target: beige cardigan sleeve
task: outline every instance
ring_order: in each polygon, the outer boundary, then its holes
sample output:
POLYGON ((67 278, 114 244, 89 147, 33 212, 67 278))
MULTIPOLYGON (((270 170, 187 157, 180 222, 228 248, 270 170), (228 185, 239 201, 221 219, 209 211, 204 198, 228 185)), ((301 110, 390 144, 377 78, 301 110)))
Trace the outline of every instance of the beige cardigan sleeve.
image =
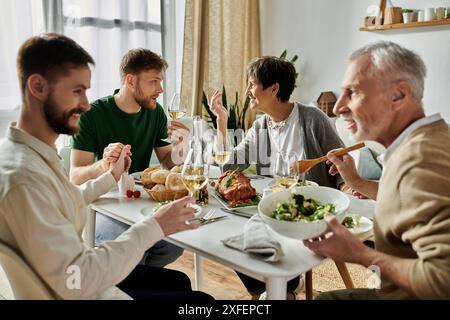
POLYGON ((450 299, 450 203, 449 199, 450 181, 450 176, 435 166, 433 168, 425 166, 414 166, 405 174, 399 184, 399 195, 402 209, 394 219, 393 230, 405 243, 411 243, 413 249, 417 254, 417 258, 410 271, 409 277, 414 295, 419 298, 434 299, 450 299))

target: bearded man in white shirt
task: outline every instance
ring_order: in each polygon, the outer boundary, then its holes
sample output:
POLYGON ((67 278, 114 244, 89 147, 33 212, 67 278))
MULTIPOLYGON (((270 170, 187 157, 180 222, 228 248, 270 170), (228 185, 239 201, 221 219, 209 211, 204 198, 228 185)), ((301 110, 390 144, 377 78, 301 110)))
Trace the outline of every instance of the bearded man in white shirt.
POLYGON ((64 36, 55 34, 45 34, 27 40, 19 50, 17 64, 23 103, 18 122, 10 125, 6 138, 0 142, 0 227, 0 241, 18 253, 31 267, 48 287, 55 299, 86 299, 108 297, 111 288, 116 285, 135 299, 181 299, 185 300, 212 299, 208 295, 198 292, 192 292, 189 278, 181 272, 166 269, 137 266, 145 251, 155 243, 170 234, 195 227, 184 222, 194 216, 194 209, 187 207, 194 199, 187 197, 161 208, 153 217, 149 217, 134 225, 114 241, 108 241, 95 248, 91 248, 82 240, 82 232, 86 221, 89 203, 116 185, 120 177, 130 166, 129 150, 124 148, 117 162, 110 165, 109 170, 97 178, 77 187, 68 180, 54 143, 60 134, 73 134, 79 131, 78 121, 81 114, 90 108, 86 94, 90 86, 92 57, 74 41, 64 36), (72 275, 66 271, 75 266, 80 270, 80 289, 74 289, 67 286, 67 278, 72 275))

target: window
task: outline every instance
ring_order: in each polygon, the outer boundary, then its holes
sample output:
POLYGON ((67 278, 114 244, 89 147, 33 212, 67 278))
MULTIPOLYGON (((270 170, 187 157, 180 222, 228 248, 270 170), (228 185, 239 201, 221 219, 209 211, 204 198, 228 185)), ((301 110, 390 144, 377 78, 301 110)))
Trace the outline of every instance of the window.
MULTIPOLYGON (((165 78, 165 93, 160 102, 165 107, 164 100, 180 89, 184 22, 184 1, 180 0, 76 0, 4 0, 0 13, 0 61, 2 68, 0 75, 0 117, 21 105, 20 91, 16 71, 16 62, 17 50, 26 39, 43 32, 53 32, 62 33, 75 40, 92 55, 96 63, 92 75, 91 88, 88 92, 89 101, 112 94, 113 90, 120 87, 120 76, 119 71, 120 61, 124 53, 133 48, 142 47, 149 49, 163 56, 170 63, 165 78)), ((1 133, 5 128, 0 128, 1 133)))
POLYGON ((92 55, 96 63, 95 69, 92 76, 91 88, 88 92, 88 96, 91 101, 113 93, 113 90, 120 87, 119 67, 121 58, 130 48, 144 47, 162 55, 161 26, 161 13, 160 0, 136 0, 132 1, 114 0, 103 1, 99 0, 62 0, 63 22, 63 33, 76 41, 92 55))
POLYGON ((21 100, 20 89, 18 83, 16 69, 16 58, 18 49, 25 40, 34 34, 38 34, 44 31, 44 27, 42 10, 42 6, 40 2, 33 0, 8 0, 2 2, 2 10, 0 10, 0 61, 2 72, 0 72, 0 113, 6 111, 9 113, 20 106, 21 100))
MULTIPOLYGON (((62 23, 65 34, 80 43, 93 57, 96 62, 96 66, 92 80, 92 88, 88 91, 88 95, 91 100, 113 93, 113 89, 120 87, 119 68, 121 58, 130 48, 144 47, 161 55, 170 63, 165 78, 165 94, 161 97, 164 101, 180 88, 181 77, 182 47, 184 27, 184 1, 176 0, 110 0, 106 1, 96 0, 62 0, 63 19, 62 23)), ((158 101, 164 106, 167 104, 162 101, 158 101)))
POLYGON ((88 91, 88 96, 92 100, 112 93, 114 88, 118 88, 120 84, 119 73, 119 66, 122 55, 131 48, 144 47, 162 55, 169 62, 169 68, 166 75, 165 84, 167 96, 171 96, 173 92, 179 90, 181 78, 182 49, 184 20, 184 1, 178 0, 110 0, 106 1, 96 0, 4 0, 0 13, 0 60, 3 72, 0 73, 0 110, 10 110, 18 107, 21 102, 16 72, 16 57, 18 48, 29 37, 47 31, 63 33, 77 41, 92 55, 96 62, 92 80, 92 89, 88 91), (163 12, 165 21, 162 28, 162 16, 163 12))

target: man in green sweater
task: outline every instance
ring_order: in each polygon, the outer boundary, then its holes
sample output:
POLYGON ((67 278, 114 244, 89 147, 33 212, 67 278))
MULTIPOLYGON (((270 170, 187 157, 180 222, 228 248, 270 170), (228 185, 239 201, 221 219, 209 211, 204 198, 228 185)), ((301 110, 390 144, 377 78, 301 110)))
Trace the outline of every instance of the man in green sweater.
MULTIPOLYGON (((82 115, 79 122, 80 132, 73 137, 71 159, 70 180, 76 184, 82 184, 88 180, 97 178, 109 168, 109 164, 116 162, 122 150, 127 145, 130 149, 131 165, 129 173, 142 171, 148 168, 153 149, 163 168, 170 168, 182 162, 183 152, 187 139, 182 139, 174 146, 164 140, 168 137, 167 118, 162 107, 157 103, 157 99, 163 92, 162 83, 164 74, 168 66, 166 61, 156 54, 149 50, 140 48, 128 51, 122 59, 120 68, 122 85, 119 90, 115 90, 114 94, 97 100, 92 103, 89 111, 82 115)), ((182 249, 165 241, 159 241, 146 254, 143 261, 147 266, 162 267, 172 262, 182 254, 182 249)), ((126 230, 128 226, 120 222, 97 213, 96 224, 96 241, 101 242, 114 239, 126 230)), ((189 129, 179 122, 171 121, 169 131, 178 133, 178 137, 182 137, 179 132, 189 133, 189 129)))
POLYGON ((338 157, 329 152, 328 158, 333 164, 330 170, 332 174, 339 173, 351 188, 377 201, 374 218, 375 250, 367 247, 332 217, 326 217, 331 233, 328 237, 303 242, 307 247, 319 255, 329 257, 336 261, 356 263, 378 271, 381 278, 381 289, 354 289, 328 292, 317 296, 322 299, 450 299, 450 133, 448 125, 439 114, 425 117, 422 101, 426 68, 421 58, 411 51, 391 42, 379 42, 362 48, 353 53, 343 81, 342 94, 334 108, 334 113, 344 119, 356 140, 374 140, 384 145, 388 149, 380 158, 383 164, 383 173, 380 182, 364 180, 358 175, 350 155, 338 157))

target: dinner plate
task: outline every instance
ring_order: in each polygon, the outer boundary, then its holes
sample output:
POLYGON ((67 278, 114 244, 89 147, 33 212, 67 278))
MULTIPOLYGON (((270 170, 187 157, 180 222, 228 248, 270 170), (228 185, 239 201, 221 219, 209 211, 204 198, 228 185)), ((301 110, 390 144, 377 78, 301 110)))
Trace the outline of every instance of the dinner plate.
MULTIPOLYGON (((153 205, 151 206, 147 206, 140 210, 140 213, 145 216, 148 216, 154 214, 153 208, 156 207, 153 205)), ((195 216, 196 218, 200 218, 203 217, 204 213, 203 212, 202 207, 196 204, 192 204, 191 207, 195 209, 195 216)))
MULTIPOLYGON (((229 210, 243 210, 253 208, 257 208, 258 204, 238 205, 240 206, 235 207, 231 207, 228 202, 219 195, 215 189, 214 189, 210 191, 210 194, 224 207, 229 210)), ((260 199, 259 195, 258 196, 260 199)))
POLYGON ((373 228, 373 222, 369 219, 367 217, 361 216, 360 221, 360 223, 358 227, 350 228, 348 228, 348 230, 355 234, 360 234, 365 233, 369 231, 373 228))

